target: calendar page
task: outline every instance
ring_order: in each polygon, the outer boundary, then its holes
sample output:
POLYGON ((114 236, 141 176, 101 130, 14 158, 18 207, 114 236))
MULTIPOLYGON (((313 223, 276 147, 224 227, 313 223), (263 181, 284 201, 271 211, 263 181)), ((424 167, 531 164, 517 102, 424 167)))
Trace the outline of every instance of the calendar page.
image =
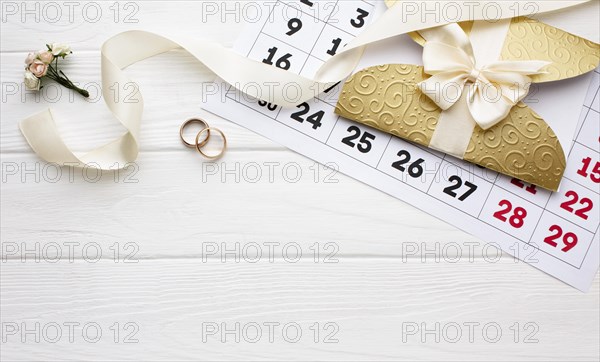
MULTIPOLYGON (((559 90, 543 85, 525 101, 546 119, 545 112, 561 122, 550 123, 569 155, 566 170, 559 192, 553 193, 404 140, 337 116, 334 111, 342 82, 313 99, 294 108, 285 108, 250 98, 229 85, 202 106, 207 110, 265 136, 323 164, 334 162, 340 171, 415 206, 489 242, 499 245, 503 250, 583 291, 588 290, 597 272, 599 264, 599 206, 600 160, 599 74, 597 70, 591 74, 564 83, 559 90)), ((270 5, 239 39, 235 50, 250 58, 306 76, 312 76, 324 62, 355 37, 386 8, 382 1, 324 0, 280 0, 270 5)), ((391 39, 366 52, 358 69, 371 65, 393 63, 421 64, 421 47, 412 42, 391 39)))

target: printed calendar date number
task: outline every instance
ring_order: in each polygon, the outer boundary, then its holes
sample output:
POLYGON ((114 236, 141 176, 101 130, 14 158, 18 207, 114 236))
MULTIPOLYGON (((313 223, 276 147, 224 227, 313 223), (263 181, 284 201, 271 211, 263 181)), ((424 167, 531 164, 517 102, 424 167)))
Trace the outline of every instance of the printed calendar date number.
POLYGON ((333 43, 332 49, 331 49, 326 52, 327 54, 332 56, 336 55, 338 49, 341 43, 342 39, 341 38, 337 38, 332 40, 332 45, 333 43))
POLYGON ((560 204, 560 207, 570 213, 574 213, 576 216, 580 217, 585 220, 589 219, 587 214, 593 207, 593 203, 591 199, 585 197, 580 199, 578 193, 572 190, 570 190, 565 193, 565 195, 568 200, 560 204), (583 206, 577 209, 572 206, 576 204, 583 206))
POLYGON ((368 153, 372 149, 372 145, 371 141, 375 140, 376 136, 366 131, 365 132, 361 132, 360 128, 356 126, 350 126, 347 130, 351 135, 346 137, 342 139, 342 143, 346 144, 352 148, 357 148, 359 152, 364 153, 368 153), (354 142, 358 139, 358 144, 354 142))
POLYGON ((515 207, 513 210, 513 204, 509 201, 504 199, 499 202, 498 206, 503 208, 493 214, 494 217, 504 222, 508 221, 511 226, 515 228, 521 228, 524 224, 524 220, 527 216, 527 212, 524 208, 520 207, 515 207), (505 216, 510 213, 510 216, 505 216))
MULTIPOLYGON (((292 57, 292 55, 291 54, 287 53, 286 54, 278 58, 275 64, 275 66, 284 70, 288 70, 291 66, 290 60, 288 59, 292 57)), ((270 65, 274 65, 273 61, 275 57, 278 50, 278 48, 277 47, 273 47, 268 50, 269 56, 261 61, 264 63, 270 65)))
POLYGON ((356 19, 351 19, 350 23, 353 27, 358 28, 362 28, 365 24, 365 19, 369 14, 369 12, 363 9, 359 8, 357 8, 358 15, 356 19))
MULTIPOLYGON (((443 192, 451 197, 455 198, 459 195, 455 191, 459 189, 463 186, 463 181, 458 175, 453 175, 448 180, 453 184, 443 189, 443 192)), ((464 181, 464 185, 468 189, 460 196, 458 198, 459 201, 463 201, 465 200, 476 191, 478 187, 474 184, 468 181, 464 181)))
POLYGON ((328 88, 323 91, 323 93, 328 93, 336 87, 341 83, 341 82, 341 81, 334 84, 328 88))
POLYGON ((287 26, 288 24, 289 31, 285 33, 287 34, 285 35, 291 36, 296 33, 302 29, 303 24, 301 20, 297 18, 293 18, 289 20, 287 26))
POLYGON ((544 242, 554 247, 558 246, 556 240, 562 237, 562 242, 565 246, 560 249, 564 252, 567 252, 577 245, 578 239, 577 235, 571 232, 563 233, 563 229, 557 225, 550 226, 549 231, 553 233, 545 238, 544 242))
POLYGON ((270 103, 268 103, 265 101, 259 100, 258 103, 258 105, 262 107, 266 107, 269 111, 274 111, 276 110, 278 106, 274 104, 270 103))
POLYGON ((534 195, 537 193, 536 185, 530 184, 526 186, 522 181, 516 178, 512 178, 511 183, 512 184, 518 187, 523 189, 524 187, 525 191, 526 191, 534 195))
POLYGON ((587 157, 582 160, 582 168, 577 171, 577 174, 582 176, 585 178, 589 177, 594 183, 600 183, 600 162, 596 162, 594 166, 590 169, 592 162, 591 157, 587 157))
POLYGON ((316 130, 322 125, 321 121, 325 113, 321 110, 316 112, 306 118, 306 119, 302 117, 310 112, 310 105, 305 102, 297 106, 297 108, 300 108, 300 111, 293 113, 290 117, 295 120, 301 123, 305 121, 312 124, 312 128, 316 130))
POLYGON ((401 150, 396 154, 400 159, 392 163, 392 167, 402 172, 406 172, 406 168, 404 165, 408 166, 408 173, 410 177, 415 178, 421 177, 424 171, 421 165, 426 160, 420 158, 408 165, 406 165, 411 161, 411 153, 405 150, 401 150))

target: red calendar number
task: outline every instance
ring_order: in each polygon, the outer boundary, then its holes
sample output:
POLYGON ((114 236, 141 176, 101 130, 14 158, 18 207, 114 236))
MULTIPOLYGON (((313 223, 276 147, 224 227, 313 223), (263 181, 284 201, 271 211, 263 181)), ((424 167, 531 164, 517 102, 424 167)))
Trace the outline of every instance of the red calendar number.
POLYGON ((521 207, 515 207, 513 211, 513 206, 511 202, 507 200, 501 200, 498 205, 502 207, 502 209, 494 213, 493 216, 498 219, 504 222, 508 220, 509 224, 515 228, 521 228, 524 224, 524 220, 527 215, 527 211, 521 207), (506 214, 510 213, 512 210, 512 215, 507 218, 506 214))
POLYGON ((582 164, 583 164, 582 168, 577 171, 577 175, 578 174, 586 178, 589 176, 592 181, 596 183, 600 183, 600 162, 596 162, 590 172, 588 172, 592 163, 592 159, 589 157, 587 157, 582 160, 582 164))
POLYGON ((560 204, 561 208, 580 217, 585 220, 589 219, 587 213, 593 208, 593 202, 588 198, 583 198, 579 199, 579 195, 573 190, 570 190, 565 193, 565 195, 568 199, 568 200, 560 204), (578 209, 574 209, 572 206, 577 203, 584 206, 578 209))
POLYGON ((516 186, 520 188, 525 188, 526 191, 530 193, 535 195, 537 192, 536 186, 532 184, 531 184, 526 187, 524 183, 518 179, 514 178, 512 178, 511 183, 516 186))
POLYGON ((554 247, 558 247, 556 240, 562 237, 562 241, 565 246, 561 248, 561 251, 567 252, 573 248, 577 244, 578 240, 577 235, 571 232, 564 233, 561 227, 557 225, 553 225, 549 227, 549 231, 554 233, 544 239, 544 242, 554 247))

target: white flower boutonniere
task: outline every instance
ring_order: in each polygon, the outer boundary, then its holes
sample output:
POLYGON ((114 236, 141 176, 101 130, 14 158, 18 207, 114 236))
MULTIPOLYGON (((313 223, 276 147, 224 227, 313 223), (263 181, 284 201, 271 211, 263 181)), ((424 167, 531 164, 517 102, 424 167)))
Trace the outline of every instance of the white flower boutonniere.
POLYGON ((86 98, 89 97, 89 92, 78 87, 66 76, 64 72, 58 69, 59 58, 65 59, 68 55, 72 54, 71 48, 67 44, 61 43, 54 43, 50 45, 46 45, 47 49, 34 53, 29 53, 25 60, 25 68, 24 83, 27 90, 38 91, 41 87, 41 82, 44 77, 48 77, 65 87, 74 90, 86 98))

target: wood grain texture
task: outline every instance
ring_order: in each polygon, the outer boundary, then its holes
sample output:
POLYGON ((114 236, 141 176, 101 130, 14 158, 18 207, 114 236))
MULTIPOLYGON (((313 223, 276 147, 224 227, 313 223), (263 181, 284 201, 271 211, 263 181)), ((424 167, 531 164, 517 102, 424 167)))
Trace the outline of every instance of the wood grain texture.
POLYGON ((6 241, 29 244, 70 241, 97 242, 106 246, 119 241, 140 243, 140 255, 147 257, 187 255, 198 255, 203 242, 245 243, 250 242, 298 242, 305 246, 318 242, 337 242, 340 246, 340 253, 351 255, 375 255, 384 256, 401 255, 404 248, 401 241, 429 245, 432 250, 449 242, 459 243, 466 252, 469 242, 476 243, 479 258, 483 242, 427 214, 409 206, 383 193, 289 151, 229 151, 225 158, 213 164, 204 164, 194 151, 185 149, 181 151, 142 153, 137 163, 137 172, 132 168, 116 173, 104 172, 97 182, 95 171, 60 169, 42 163, 31 154, 10 154, 1 156, 5 169, 17 168, 14 172, 5 172, 6 181, 3 185, 2 238, 6 241), (384 214, 376 210, 388 210, 384 214))
MULTIPOLYGON (((590 360, 597 354, 598 312, 597 303, 598 283, 586 296, 565 285, 559 285, 541 273, 533 274, 527 265, 509 262, 491 263, 482 262, 449 264, 401 263, 393 259, 386 260, 363 258, 330 264, 312 262, 237 264, 181 259, 142 261, 136 264, 106 262, 92 263, 24 264, 17 262, 2 264, 3 321, 26 321, 29 326, 40 320, 42 326, 52 323, 96 323, 104 333, 97 343, 82 342, 81 326, 74 334, 77 343, 47 343, 41 335, 40 343, 20 343, 21 334, 10 335, 2 351, 7 360, 27 360, 26 355, 48 360, 62 355, 75 359, 106 360, 379 360, 488 360, 492 355, 494 360, 590 360), (247 341, 255 338, 255 330, 242 332, 238 344, 234 335, 222 337, 220 332, 202 339, 202 323, 215 323, 233 330, 239 322, 241 330, 251 324, 280 323, 270 344, 266 332, 255 344, 247 341), (442 326, 455 324, 480 323, 473 334, 473 343, 469 342, 467 328, 461 331, 461 340, 452 344, 456 332, 448 330, 436 343, 435 336, 407 335, 403 343, 402 326, 413 322, 433 330, 437 321, 442 326), (109 329, 115 322, 136 324, 139 329, 135 335, 137 343, 114 343, 114 334, 109 329), (338 325, 334 343, 323 343, 323 332, 316 343, 309 327, 316 322, 322 326, 329 322, 338 325), (293 343, 284 340, 282 329, 287 323, 297 323, 303 333, 300 341, 293 343), (487 323, 494 323, 503 334, 496 343, 485 341, 482 329, 487 323), (510 327, 516 324, 534 323, 537 331, 521 330, 516 343, 510 327)), ((493 329, 484 335, 491 340, 497 338, 493 329)), ((295 334, 288 330, 287 338, 294 338, 295 334)))
POLYGON ((139 23, 114 22, 111 2, 99 2, 104 14, 97 23, 86 22, 77 11, 73 21, 23 20, 14 15, 1 23, 0 72, 3 87, 0 120, 0 158, 2 169, 0 223, 2 250, 0 265, 0 312, 4 339, 0 351, 1 360, 435 360, 599 360, 600 278, 586 295, 553 278, 490 247, 478 239, 366 185, 338 173, 332 174, 312 161, 223 119, 207 114, 210 124, 225 130, 231 147, 225 158, 211 165, 179 143, 178 130, 184 118, 206 114, 201 111, 202 84, 212 82, 213 76, 184 51, 173 51, 131 66, 127 72, 140 86, 145 102, 140 155, 134 167, 117 174, 104 172, 96 182, 94 172, 60 170, 39 160, 28 147, 17 128, 18 120, 51 105, 68 144, 78 151, 86 151, 123 133, 100 99, 88 102, 64 92, 55 100, 57 88, 49 85, 39 99, 20 88, 24 54, 54 40, 72 43, 75 54, 63 68, 72 79, 91 86, 100 81, 98 49, 104 40, 120 31, 142 29, 165 33, 189 33, 230 46, 244 25, 230 14, 223 23, 220 14, 202 20, 203 2, 137 1, 139 23), (237 323, 299 323, 304 336, 297 344, 286 341, 279 330, 271 344, 265 334, 258 343, 220 341, 218 335, 202 342, 202 322, 226 323, 230 329, 237 323), (4 334, 12 323, 30 328, 66 323, 99 323, 104 334, 97 344, 82 340, 79 328, 74 343, 22 342, 19 335, 4 334), (461 342, 436 341, 431 334, 423 344, 420 333, 402 341, 402 323, 425 323, 427 328, 463 324, 461 342), (468 341, 465 323, 498 323, 504 335, 497 344, 485 340, 479 328, 472 343, 468 341), (137 343, 122 343, 127 321, 138 325, 137 343), (328 321, 338 326, 337 343, 323 343, 328 321), (523 327, 527 322, 537 325, 536 343, 523 343, 530 330, 523 327), (316 322, 320 324, 319 344, 313 341, 314 332, 308 328, 316 322), (111 326, 120 322, 119 343, 115 343, 111 326), (519 322, 520 332, 517 343, 510 327, 519 322), (272 261, 266 254, 269 243, 276 243, 272 261), (296 247, 303 252, 299 262, 291 262, 296 247), (263 254, 256 263, 253 251, 257 244, 263 254), (74 245, 73 260, 68 259, 68 245, 74 245), (101 260, 94 263, 96 249, 101 251, 101 260), (56 263, 57 245, 63 257, 56 263), (129 255, 138 263, 125 263, 129 255))
MULTIPOLYGON (((73 80, 77 80, 91 92, 90 100, 86 100, 50 81, 39 93, 27 92, 23 87, 22 53, 1 54, 3 92, 2 115, 0 126, 3 138, 1 148, 3 153, 16 152, 29 152, 29 147, 24 141, 16 121, 49 107, 54 111, 56 121, 68 146, 78 152, 84 152, 109 142, 125 132, 107 108, 100 94, 100 52, 95 52, 75 53, 72 58, 65 62, 64 70, 73 80)), ((214 75, 185 51, 173 51, 149 59, 129 67, 127 72, 141 90, 145 107, 142 125, 140 150, 150 152, 181 151, 179 136, 179 127, 184 120, 193 116, 204 116, 210 124, 227 132, 230 148, 275 149, 279 150, 283 148, 234 124, 201 110, 200 103, 202 96, 203 85, 213 85, 214 75), (158 75, 168 73, 168 77, 158 75)), ((112 89, 110 93, 124 100, 132 91, 124 85, 112 89)))

